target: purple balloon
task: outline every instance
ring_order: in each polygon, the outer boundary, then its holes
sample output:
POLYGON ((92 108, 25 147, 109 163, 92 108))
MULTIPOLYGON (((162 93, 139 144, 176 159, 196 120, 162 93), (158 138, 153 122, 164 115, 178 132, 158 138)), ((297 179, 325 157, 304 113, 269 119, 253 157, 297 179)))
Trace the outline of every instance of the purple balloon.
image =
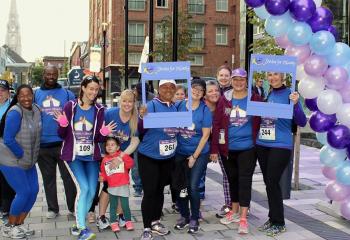
POLYGON ((298 64, 300 64, 304 63, 309 56, 310 56, 311 52, 309 45, 306 45, 298 46, 291 45, 285 49, 285 54, 289 56, 292 56, 297 57, 298 61, 298 64))
POLYGON ((272 15, 278 16, 276 15, 281 15, 287 12, 290 4, 290 0, 266 0, 265 3, 266 10, 272 15))
POLYGON ((334 148, 339 149, 343 149, 348 145, 350 144, 350 132, 349 128, 344 125, 336 125, 329 130, 327 134, 327 140, 329 145, 334 148))
POLYGON ((339 93, 342 95, 343 103, 350 103, 350 78, 345 85, 339 90, 339 93))
POLYGON ((333 15, 331 11, 327 8, 325 7, 318 7, 313 15, 308 21, 309 24, 314 32, 316 32, 322 30, 329 30, 327 29, 331 26, 333 19, 333 15))
POLYGON ((326 196, 330 199, 336 201, 342 201, 346 199, 350 194, 350 188, 341 184, 337 183, 336 181, 332 181, 327 184, 325 191, 326 196))
POLYGON ((324 76, 326 80, 326 86, 331 89, 339 90, 340 89, 344 86, 348 79, 349 78, 348 73, 343 67, 339 67, 335 66, 336 67, 330 67, 326 72, 324 76))
POLYGON ((321 77, 326 71, 328 67, 328 65, 327 61, 324 57, 317 55, 312 55, 305 61, 304 65, 304 69, 307 74, 313 76, 317 77, 321 77))
POLYGON ((317 111, 319 110, 317 106, 317 98, 312 98, 314 99, 305 99, 305 104, 306 106, 309 110, 315 112, 313 111, 317 111))
POLYGON ((325 166, 322 168, 322 172, 325 177, 331 180, 336 180, 336 168, 325 166))
POLYGON ((339 34, 337 29, 336 26, 332 25, 327 29, 327 30, 332 33, 336 40, 337 42, 339 39, 339 34))
POLYGON ((335 124, 337 120, 336 118, 336 114, 328 115, 323 113, 319 111, 314 111, 316 112, 312 113, 309 121, 310 127, 316 132, 325 132, 332 128, 335 124))
POLYGON ((283 35, 281 36, 275 37, 275 41, 278 46, 285 49, 286 48, 290 46, 291 45, 292 45, 287 36, 288 35, 283 35))
POLYGON ((350 160, 350 145, 348 145, 347 148, 347 156, 350 160))
POLYGON ((350 220, 350 199, 348 199, 346 200, 341 203, 340 210, 342 216, 347 219, 350 220))
POLYGON ((298 21, 306 21, 310 19, 312 17, 316 10, 316 5, 314 1, 312 0, 293 0, 290 5, 289 8, 290 12, 292 17, 298 21))
POLYGON ((254 8, 262 6, 265 2, 265 0, 245 0, 245 1, 247 5, 248 6, 254 8))

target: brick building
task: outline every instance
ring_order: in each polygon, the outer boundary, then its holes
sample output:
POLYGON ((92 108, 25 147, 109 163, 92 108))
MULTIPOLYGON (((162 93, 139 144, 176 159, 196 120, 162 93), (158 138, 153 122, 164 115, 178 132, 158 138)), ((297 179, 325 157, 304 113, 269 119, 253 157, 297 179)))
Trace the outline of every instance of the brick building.
MULTIPOLYGON (((187 13, 192 16, 191 23, 191 27, 194 31, 191 45, 196 47, 196 51, 190 54, 188 58, 192 63, 192 70, 196 75, 203 76, 215 76, 217 67, 225 63, 231 66, 239 66, 240 62, 239 58, 240 4, 240 0, 179 0, 179 12, 183 13, 187 13)), ((106 68, 106 78, 110 80, 112 91, 123 89, 123 81, 119 69, 124 66, 124 0, 90 0, 89 5, 89 46, 101 45, 102 39, 102 23, 108 23, 107 30, 106 68)), ((145 37, 148 35, 148 24, 149 0, 129 0, 129 51, 128 55, 129 59, 129 83, 132 84, 138 81, 138 77, 137 68, 143 47, 145 37)), ((154 0, 154 38, 159 37, 162 33, 159 28, 161 20, 166 16, 171 16, 173 8, 173 0, 154 0)))
POLYGON ((52 56, 44 56, 43 58, 43 62, 45 67, 52 65, 57 67, 59 71, 60 72, 64 71, 65 64, 68 62, 68 57, 52 56))

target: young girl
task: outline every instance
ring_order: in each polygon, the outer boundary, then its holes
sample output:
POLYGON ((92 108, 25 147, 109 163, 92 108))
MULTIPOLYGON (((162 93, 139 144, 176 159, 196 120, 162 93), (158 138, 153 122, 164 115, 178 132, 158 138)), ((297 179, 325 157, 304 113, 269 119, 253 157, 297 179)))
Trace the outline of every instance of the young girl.
POLYGON ((129 171, 133 166, 133 159, 128 155, 124 153, 120 150, 120 143, 118 138, 112 137, 108 137, 106 143, 106 151, 107 155, 103 159, 101 165, 101 175, 104 181, 108 181, 108 189, 110 204, 110 212, 111 228, 113 232, 120 232, 119 224, 117 220, 116 210, 119 199, 120 200, 125 219, 126 219, 126 229, 129 231, 134 230, 133 225, 131 221, 131 215, 130 211, 128 198, 130 194, 129 189, 129 171))

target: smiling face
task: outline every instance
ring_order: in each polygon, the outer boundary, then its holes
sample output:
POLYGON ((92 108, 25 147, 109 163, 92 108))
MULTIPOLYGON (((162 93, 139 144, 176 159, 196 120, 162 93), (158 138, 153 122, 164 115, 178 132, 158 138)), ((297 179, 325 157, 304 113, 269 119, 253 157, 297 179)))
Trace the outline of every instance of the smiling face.
POLYGON ((85 86, 87 87, 83 86, 82 87, 83 95, 83 99, 90 101, 88 102, 93 102, 96 98, 98 94, 100 86, 99 85, 99 84, 93 81, 92 81, 85 86))
POLYGON ((9 90, 5 89, 1 87, 0 88, 0 104, 2 104, 8 100, 10 95, 9 90))
POLYGON ((230 85, 231 75, 228 69, 223 68, 223 69, 220 70, 217 75, 217 79, 219 83, 221 88, 226 87, 228 87, 230 85))
POLYGON ((201 85, 193 84, 191 87, 192 96, 192 100, 194 101, 198 101, 202 99, 200 98, 203 98, 205 90, 201 85))
POLYGON ((174 99, 176 101, 180 101, 185 99, 186 97, 185 90, 182 88, 178 88, 176 91, 174 99))
POLYGON ((233 78, 232 79, 232 86, 235 92, 241 92, 246 90, 247 88, 247 79, 244 77, 235 77, 233 78))
POLYGON ((274 88, 278 88, 282 86, 283 84, 283 75, 282 73, 274 72, 267 72, 267 78, 271 87, 274 88))
POLYGON ((165 102, 171 102, 174 97, 176 91, 176 87, 175 84, 171 83, 167 82, 169 83, 161 84, 163 85, 159 86, 159 96, 160 100, 164 101, 165 102))
POLYGON ((120 102, 120 107, 125 113, 129 113, 132 112, 135 105, 135 97, 133 93, 129 90, 128 93, 124 93, 121 95, 120 102))
POLYGON ((33 92, 28 88, 22 88, 17 94, 17 98, 18 102, 23 108, 28 109, 32 109, 33 99, 33 92))
POLYGON ((209 103, 214 103, 218 102, 220 96, 220 92, 218 86, 216 85, 207 85, 207 89, 205 97, 206 101, 211 102, 209 103))
POLYGON ((56 67, 50 66, 51 67, 47 67, 44 71, 44 76, 43 74, 44 81, 44 85, 49 88, 51 88, 55 86, 57 82, 58 76, 58 69, 56 67))

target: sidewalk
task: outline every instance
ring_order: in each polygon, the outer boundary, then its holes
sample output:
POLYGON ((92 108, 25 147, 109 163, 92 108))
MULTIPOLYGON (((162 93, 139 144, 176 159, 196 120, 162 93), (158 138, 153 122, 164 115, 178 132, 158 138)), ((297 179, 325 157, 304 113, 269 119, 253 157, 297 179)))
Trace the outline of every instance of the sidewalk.
MULTIPOLYGON (((222 179, 220 169, 218 164, 209 164, 208 167, 206 187, 206 199, 203 203, 203 208, 202 208, 204 220, 201 224, 201 230, 197 235, 192 236, 183 231, 174 231, 173 226, 179 216, 171 213, 171 201, 170 194, 165 194, 164 215, 163 223, 168 226, 171 231, 170 235, 163 237, 157 237, 154 239, 184 240, 197 239, 220 240, 218 239, 251 240, 262 240, 266 239, 293 240, 340 239, 350 239, 350 225, 349 221, 335 218, 317 210, 315 205, 321 201, 328 201, 323 192, 325 184, 329 181, 322 176, 318 155, 320 150, 309 147, 301 146, 300 183, 308 190, 293 191, 290 200, 284 201, 285 205, 287 232, 275 238, 267 237, 262 233, 257 231, 257 227, 266 221, 268 212, 264 186, 261 173, 255 174, 253 184, 253 200, 251 206, 251 213, 249 217, 250 229, 250 234, 243 236, 237 234, 237 228, 233 225, 225 226, 219 223, 219 219, 214 216, 223 203, 223 192, 221 184, 222 179)), ((60 216, 52 220, 46 219, 45 215, 47 210, 45 196, 42 185, 40 176, 40 191, 35 205, 26 221, 30 228, 35 229, 36 233, 31 239, 59 240, 76 239, 76 237, 70 235, 69 229, 74 223, 74 218, 68 215, 67 209, 65 205, 62 181, 59 178, 59 182, 58 193, 59 191, 60 216)), ((99 233, 97 229, 94 225, 89 225, 97 234, 97 239, 139 239, 141 233, 143 228, 142 219, 140 208, 141 202, 141 198, 130 198, 130 205, 136 230, 132 232, 127 232, 123 230, 116 236, 109 230, 99 233)))

